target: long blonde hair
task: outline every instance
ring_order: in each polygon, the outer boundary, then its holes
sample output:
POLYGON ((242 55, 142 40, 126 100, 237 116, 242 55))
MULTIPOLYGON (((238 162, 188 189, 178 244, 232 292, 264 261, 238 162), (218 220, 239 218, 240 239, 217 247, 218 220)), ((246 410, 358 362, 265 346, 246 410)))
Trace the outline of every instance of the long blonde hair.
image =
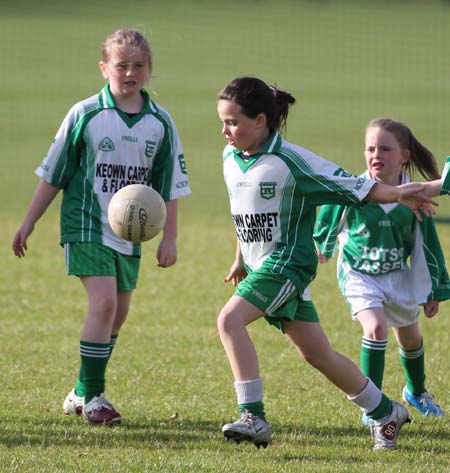
POLYGON ((417 170, 426 180, 432 180, 439 179, 440 175, 435 157, 431 151, 418 141, 410 129, 405 123, 391 119, 385 118, 378 118, 371 121, 366 128, 366 132, 372 128, 380 128, 392 134, 396 139, 402 149, 408 149, 410 153, 410 158, 404 167, 405 171, 412 177, 417 170))

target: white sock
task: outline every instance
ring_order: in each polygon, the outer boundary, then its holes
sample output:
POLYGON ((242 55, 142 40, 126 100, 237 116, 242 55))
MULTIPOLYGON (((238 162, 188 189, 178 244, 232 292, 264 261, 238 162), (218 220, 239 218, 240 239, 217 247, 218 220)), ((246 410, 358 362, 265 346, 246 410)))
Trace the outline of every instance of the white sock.
POLYGON ((262 384, 262 380, 259 378, 253 380, 239 381, 234 381, 234 386, 236 391, 238 404, 245 404, 257 402, 262 401, 263 397, 262 384))
POLYGON ((380 404, 382 397, 382 393, 378 387, 367 377, 368 382, 361 392, 355 396, 347 396, 348 399, 358 405, 364 413, 371 412, 377 408, 380 404))

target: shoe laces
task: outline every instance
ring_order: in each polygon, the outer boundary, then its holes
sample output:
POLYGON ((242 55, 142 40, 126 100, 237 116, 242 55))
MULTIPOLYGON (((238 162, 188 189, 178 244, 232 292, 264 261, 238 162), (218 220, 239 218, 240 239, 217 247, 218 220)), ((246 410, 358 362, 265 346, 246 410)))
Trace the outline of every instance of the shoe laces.
POLYGON ((113 410, 112 405, 105 398, 103 392, 100 396, 96 397, 93 398, 89 403, 89 409, 93 410, 97 410, 99 411, 103 408, 105 408, 109 410, 113 410))
POLYGON ((245 413, 241 416, 240 421, 240 422, 249 426, 253 426, 256 422, 258 418, 258 417, 249 411, 245 411, 245 413))
POLYGON ((426 408, 428 408, 428 403, 431 403, 432 405, 437 407, 440 408, 440 406, 435 402, 434 397, 433 395, 427 392, 426 392, 421 395, 420 394, 420 398, 419 403, 423 405, 426 408))

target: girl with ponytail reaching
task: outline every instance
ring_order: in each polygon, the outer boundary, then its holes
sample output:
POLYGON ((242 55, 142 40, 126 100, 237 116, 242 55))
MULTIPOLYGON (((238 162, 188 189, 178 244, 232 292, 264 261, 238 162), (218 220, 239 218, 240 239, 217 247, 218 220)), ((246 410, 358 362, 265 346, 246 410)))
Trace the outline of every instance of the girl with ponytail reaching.
POLYGON ((270 444, 271 434, 264 407, 262 382, 255 349, 245 326, 263 317, 283 332, 301 356, 340 389, 373 421, 372 434, 376 449, 394 449, 401 426, 410 419, 407 409, 389 398, 347 358, 332 349, 322 328, 308 288, 315 276, 318 262, 313 240, 316 205, 333 204, 357 205, 365 199, 382 203, 399 202, 409 206, 417 213, 420 208, 430 215, 432 201, 421 195, 422 185, 414 183, 392 187, 367 178, 353 176, 334 164, 295 144, 289 143, 281 137, 280 130, 285 128, 289 109, 296 100, 292 95, 253 77, 239 77, 228 84, 218 95, 218 113, 227 143, 223 155, 223 168, 237 240, 236 257, 224 281, 234 284, 235 292, 222 309, 218 317, 219 334, 231 367, 241 418, 223 426, 222 431, 226 439, 247 440, 258 446, 270 444))

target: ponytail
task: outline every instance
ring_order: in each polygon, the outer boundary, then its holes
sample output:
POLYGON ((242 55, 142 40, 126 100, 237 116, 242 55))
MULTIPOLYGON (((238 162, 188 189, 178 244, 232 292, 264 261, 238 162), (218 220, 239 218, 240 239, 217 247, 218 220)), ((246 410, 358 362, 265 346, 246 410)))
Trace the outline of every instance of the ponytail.
POLYGON ((410 153, 410 158, 404 167, 406 172, 412 177, 417 170, 426 180, 435 180, 440 178, 440 175, 435 157, 431 151, 418 141, 410 129, 405 123, 385 118, 379 118, 371 121, 367 126, 366 131, 371 128, 379 128, 387 131, 393 134, 402 149, 408 149, 410 153))
POLYGON ((275 105, 276 111, 274 115, 275 123, 273 124, 273 128, 286 132, 287 128, 287 119, 289 111, 289 107, 296 102, 296 99, 289 93, 285 91, 278 89, 276 85, 270 87, 275 98, 275 105))
POLYGON ((281 129, 286 130, 286 123, 290 105, 296 102, 294 97, 289 93, 281 90, 276 86, 269 86, 261 80, 250 76, 244 76, 232 80, 218 95, 218 100, 228 100, 240 105, 242 113, 250 118, 255 118, 258 114, 262 113, 266 116, 268 128, 272 131, 281 129))

